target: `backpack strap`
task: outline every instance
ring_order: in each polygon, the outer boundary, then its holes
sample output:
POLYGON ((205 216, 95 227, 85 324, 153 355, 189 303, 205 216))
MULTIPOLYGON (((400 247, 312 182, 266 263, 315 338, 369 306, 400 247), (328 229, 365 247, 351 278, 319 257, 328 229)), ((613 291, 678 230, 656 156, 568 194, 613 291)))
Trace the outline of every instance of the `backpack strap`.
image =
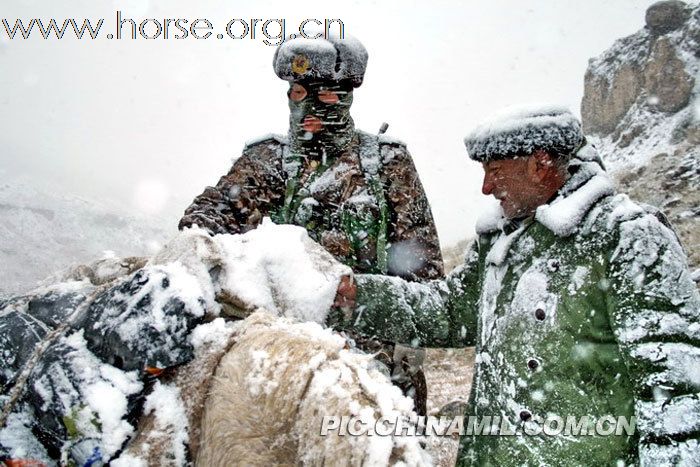
POLYGON ((381 159, 380 144, 378 136, 366 133, 361 131, 357 131, 360 141, 359 152, 359 156, 361 168, 371 190, 378 204, 380 217, 376 248, 377 264, 378 270, 385 275, 388 269, 387 259, 389 210, 379 173, 382 161, 381 159))
POLYGON ((297 190, 299 172, 301 167, 301 161, 299 155, 292 154, 290 146, 286 140, 282 144, 282 170, 284 174, 285 188, 283 207, 279 219, 273 219, 276 223, 291 224, 294 216, 292 206, 293 200, 297 190))

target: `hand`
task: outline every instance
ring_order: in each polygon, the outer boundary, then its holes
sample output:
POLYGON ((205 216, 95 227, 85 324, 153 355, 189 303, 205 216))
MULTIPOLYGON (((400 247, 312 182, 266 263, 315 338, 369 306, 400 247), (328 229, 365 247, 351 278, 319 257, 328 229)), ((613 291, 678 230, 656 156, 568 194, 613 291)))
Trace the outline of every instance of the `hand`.
POLYGON ((351 310, 355 308, 356 303, 357 287, 352 276, 346 275, 341 278, 337 291, 334 303, 334 307, 349 309, 351 310))

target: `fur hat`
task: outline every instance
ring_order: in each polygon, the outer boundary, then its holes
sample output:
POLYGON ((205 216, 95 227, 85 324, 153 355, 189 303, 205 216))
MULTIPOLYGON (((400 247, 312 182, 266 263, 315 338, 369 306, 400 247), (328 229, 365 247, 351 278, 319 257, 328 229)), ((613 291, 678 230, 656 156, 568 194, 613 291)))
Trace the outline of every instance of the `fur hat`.
POLYGON ((568 157, 581 147, 585 140, 579 120, 566 108, 552 105, 530 105, 524 107, 510 108, 498 113, 475 128, 464 140, 470 159, 481 162, 513 158, 519 155, 527 155, 541 149, 549 152, 556 157, 568 157))
POLYGON ((356 39, 347 36, 342 39, 333 36, 326 38, 312 39, 298 38, 285 41, 276 50, 273 60, 273 65, 275 72, 281 79, 289 81, 296 81, 308 79, 317 79, 335 81, 350 81, 355 88, 362 84, 368 58, 367 52, 363 45, 356 39))

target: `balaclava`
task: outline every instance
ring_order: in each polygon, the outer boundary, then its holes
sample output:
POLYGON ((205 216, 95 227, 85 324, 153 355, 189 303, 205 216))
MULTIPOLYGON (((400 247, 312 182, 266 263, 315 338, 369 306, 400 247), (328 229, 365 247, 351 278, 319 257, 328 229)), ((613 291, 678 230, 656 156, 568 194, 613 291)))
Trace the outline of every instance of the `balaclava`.
POLYGON ((292 82, 288 91, 290 114, 289 140, 292 153, 310 159, 325 163, 338 155, 349 146, 354 134, 354 124, 349 112, 353 98, 352 84, 347 82, 319 81, 292 82))
POLYGON ((292 157, 314 158, 323 163, 324 158, 335 157, 348 147, 354 135, 354 126, 349 111, 352 100, 352 90, 362 84, 368 58, 366 50, 359 41, 349 36, 341 38, 332 35, 325 38, 311 39, 299 38, 287 40, 277 48, 273 61, 274 71, 280 78, 290 82, 289 100, 290 112, 289 138, 292 157))

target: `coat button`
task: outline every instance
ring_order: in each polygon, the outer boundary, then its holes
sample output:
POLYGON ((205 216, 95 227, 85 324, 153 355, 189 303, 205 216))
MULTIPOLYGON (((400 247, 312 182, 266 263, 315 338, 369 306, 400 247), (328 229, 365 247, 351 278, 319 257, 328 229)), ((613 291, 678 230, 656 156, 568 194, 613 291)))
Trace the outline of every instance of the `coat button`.
POLYGON ((560 262, 559 261, 555 259, 550 259, 547 264, 548 268, 551 272, 555 272, 559 270, 560 266, 560 262))
POLYGON ((529 359, 527 363, 527 365, 529 369, 534 371, 535 370, 539 367, 539 362, 535 359, 529 359))
POLYGON ((535 310, 535 315, 536 319, 542 321, 545 319, 546 315, 546 314, 544 310, 545 309, 539 308, 535 310))
POLYGON ((524 410, 519 413, 519 415, 520 419, 525 422, 526 422, 531 419, 532 416, 530 412, 526 410, 524 410))

